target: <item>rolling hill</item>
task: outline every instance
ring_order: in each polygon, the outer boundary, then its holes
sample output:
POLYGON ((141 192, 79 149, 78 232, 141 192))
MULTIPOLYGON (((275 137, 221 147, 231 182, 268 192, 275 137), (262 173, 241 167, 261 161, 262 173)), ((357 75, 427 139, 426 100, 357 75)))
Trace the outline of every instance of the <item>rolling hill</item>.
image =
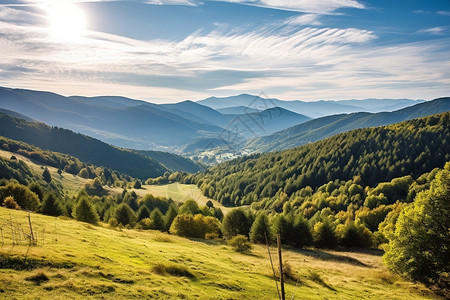
POLYGON ((201 136, 217 135, 223 128, 214 125, 200 123, 193 120, 184 118, 177 114, 157 105, 141 101, 120 97, 66 97, 53 93, 18 89, 0 88, 0 107, 6 109, 14 111, 50 125, 61 127, 86 134, 118 146, 140 149, 172 149, 188 143, 194 138, 201 136))
POLYGON ((153 159, 149 157, 128 150, 117 148, 90 137, 57 127, 50 127, 44 123, 34 122, 28 122, 24 120, 0 114, 0 136, 4 136, 11 139, 23 141, 41 148, 74 156, 85 162, 110 168, 137 178, 143 179, 160 176, 169 169, 153 159))
POLYGON ((237 205, 248 204, 265 198, 280 197, 280 193, 286 193, 288 197, 295 191, 308 186, 314 188, 333 180, 348 180, 360 175, 360 181, 367 186, 374 186, 379 183, 397 177, 409 175, 416 177, 437 167, 442 168, 446 162, 450 160, 450 112, 381 127, 359 129, 339 134, 323 140, 296 148, 272 153, 258 154, 240 158, 217 165, 196 176, 196 181, 205 193, 225 205, 237 205))
POLYGON ((275 133, 271 135, 261 137, 249 141, 245 148, 257 152, 264 152, 288 149, 329 137, 339 133, 359 128, 373 127, 378 126, 387 125, 429 115, 445 112, 450 110, 450 98, 440 98, 434 100, 418 104, 392 112, 372 113, 363 112, 359 113, 336 115, 319 118, 289 128, 275 133))

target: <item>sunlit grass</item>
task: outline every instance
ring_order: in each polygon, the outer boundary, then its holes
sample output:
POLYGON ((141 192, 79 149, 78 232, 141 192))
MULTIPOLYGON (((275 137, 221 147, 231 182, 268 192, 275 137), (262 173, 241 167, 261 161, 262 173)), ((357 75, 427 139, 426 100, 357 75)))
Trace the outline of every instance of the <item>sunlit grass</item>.
MULTIPOLYGON (((277 295, 266 247, 257 245, 247 254, 236 253, 231 247, 217 241, 191 240, 155 231, 119 230, 110 228, 106 225, 94 226, 68 219, 31 214, 33 228, 38 236, 38 246, 29 247, 25 245, 14 246, 7 244, 0 248, 0 254, 3 260, 0 270, 0 297, 7 299, 28 299, 43 298, 62 299, 73 298, 136 299, 153 297, 163 299, 276 299, 277 295), (29 264, 27 268, 11 267, 13 259, 25 262, 25 256, 29 264)), ((308 250, 297 251, 284 249, 283 258, 290 266, 293 277, 299 279, 298 283, 293 280, 287 280, 286 290, 288 299, 295 293, 295 299, 405 299, 435 299, 424 286, 406 282, 389 273, 382 264, 380 254, 308 250)), ((0 218, 17 220, 26 228, 27 223, 26 212, 0 208, 0 218)), ((2 233, 7 234, 6 226, 2 233)), ((276 249, 271 249, 273 256, 276 249)))

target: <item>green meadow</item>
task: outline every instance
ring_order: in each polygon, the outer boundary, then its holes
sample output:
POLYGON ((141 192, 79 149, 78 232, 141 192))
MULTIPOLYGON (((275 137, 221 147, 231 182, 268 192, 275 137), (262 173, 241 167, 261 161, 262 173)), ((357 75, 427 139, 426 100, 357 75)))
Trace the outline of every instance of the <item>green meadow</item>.
MULTIPOLYGON (((0 297, 6 299, 134 299, 150 298, 171 299, 277 299, 277 292, 266 246, 254 245, 250 252, 244 254, 236 252, 220 240, 206 240, 188 239, 150 230, 143 231, 111 228, 105 224, 94 226, 63 217, 52 217, 31 213, 30 218, 37 245, 29 246, 22 235, 20 245, 12 245, 11 225, 21 229, 20 233, 29 233, 28 212, 0 208, 0 219, 2 231, 2 244, 0 248, 0 297)), ((286 299, 438 299, 423 285, 407 282, 387 271, 381 260, 381 251, 348 252, 327 251, 314 249, 294 250, 285 248, 283 252, 283 259, 290 269, 286 285, 286 299)), ((271 253, 274 258, 276 248, 271 248, 271 253)))

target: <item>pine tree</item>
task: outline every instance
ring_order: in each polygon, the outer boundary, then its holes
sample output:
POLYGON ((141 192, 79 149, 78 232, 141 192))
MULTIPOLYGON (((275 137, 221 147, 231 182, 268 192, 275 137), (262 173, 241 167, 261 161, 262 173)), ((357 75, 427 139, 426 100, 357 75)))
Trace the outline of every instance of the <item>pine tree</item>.
POLYGON ((300 248, 311 245, 313 240, 311 232, 310 227, 307 221, 302 215, 298 215, 295 219, 293 226, 293 229, 295 237, 293 245, 296 247, 300 248))
POLYGON ((77 203, 73 209, 72 213, 75 219, 85 222, 93 224, 97 224, 99 220, 99 217, 97 212, 94 206, 85 193, 84 194, 80 194, 79 199, 77 203))
POLYGON ((171 227, 173 221, 178 214, 178 210, 176 206, 173 204, 172 203, 169 207, 169 208, 166 213, 165 218, 166 223, 165 224, 165 230, 168 231, 171 227))
POLYGON ((42 204, 42 213, 47 215, 54 216, 59 216, 64 214, 64 210, 60 202, 56 197, 54 194, 50 193, 48 194, 47 194, 42 204))
POLYGON ((134 224, 136 220, 136 216, 134 212, 127 203, 121 203, 116 209, 115 214, 115 218, 117 222, 123 225, 134 225, 134 224))
POLYGON ((164 217, 160 210, 157 208, 156 208, 151 212, 150 217, 151 221, 152 221, 150 229, 163 231, 165 228, 165 222, 164 217))
POLYGON ((49 168, 45 168, 42 175, 45 182, 46 181, 48 183, 50 183, 52 180, 51 175, 48 169, 49 168))

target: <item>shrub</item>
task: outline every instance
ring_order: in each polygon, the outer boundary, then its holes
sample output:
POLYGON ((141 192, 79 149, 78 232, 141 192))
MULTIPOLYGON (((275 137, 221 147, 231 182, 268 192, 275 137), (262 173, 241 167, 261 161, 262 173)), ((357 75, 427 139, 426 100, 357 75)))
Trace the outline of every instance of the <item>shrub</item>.
POLYGON ((245 252, 251 249, 252 247, 250 243, 248 242, 247 237, 246 237, 243 235, 239 235, 235 236, 228 241, 228 245, 232 247, 233 247, 234 250, 238 252, 245 252))
POLYGON ((15 202, 14 197, 10 196, 9 196, 4 199, 3 204, 6 208, 11 209, 15 209, 19 210, 20 208, 20 206, 15 202))
POLYGON ((35 193, 31 192, 29 188, 20 184, 14 183, 10 183, 4 187, 0 187, 0 199, 4 199, 9 196, 12 196, 16 202, 22 209, 27 210, 36 211, 40 204, 39 198, 35 193))
POLYGON ((174 264, 168 264, 158 263, 152 267, 152 272, 153 272, 159 275, 166 275, 168 274, 174 276, 192 278, 190 279, 195 279, 196 277, 192 271, 188 268, 187 267, 174 264))

